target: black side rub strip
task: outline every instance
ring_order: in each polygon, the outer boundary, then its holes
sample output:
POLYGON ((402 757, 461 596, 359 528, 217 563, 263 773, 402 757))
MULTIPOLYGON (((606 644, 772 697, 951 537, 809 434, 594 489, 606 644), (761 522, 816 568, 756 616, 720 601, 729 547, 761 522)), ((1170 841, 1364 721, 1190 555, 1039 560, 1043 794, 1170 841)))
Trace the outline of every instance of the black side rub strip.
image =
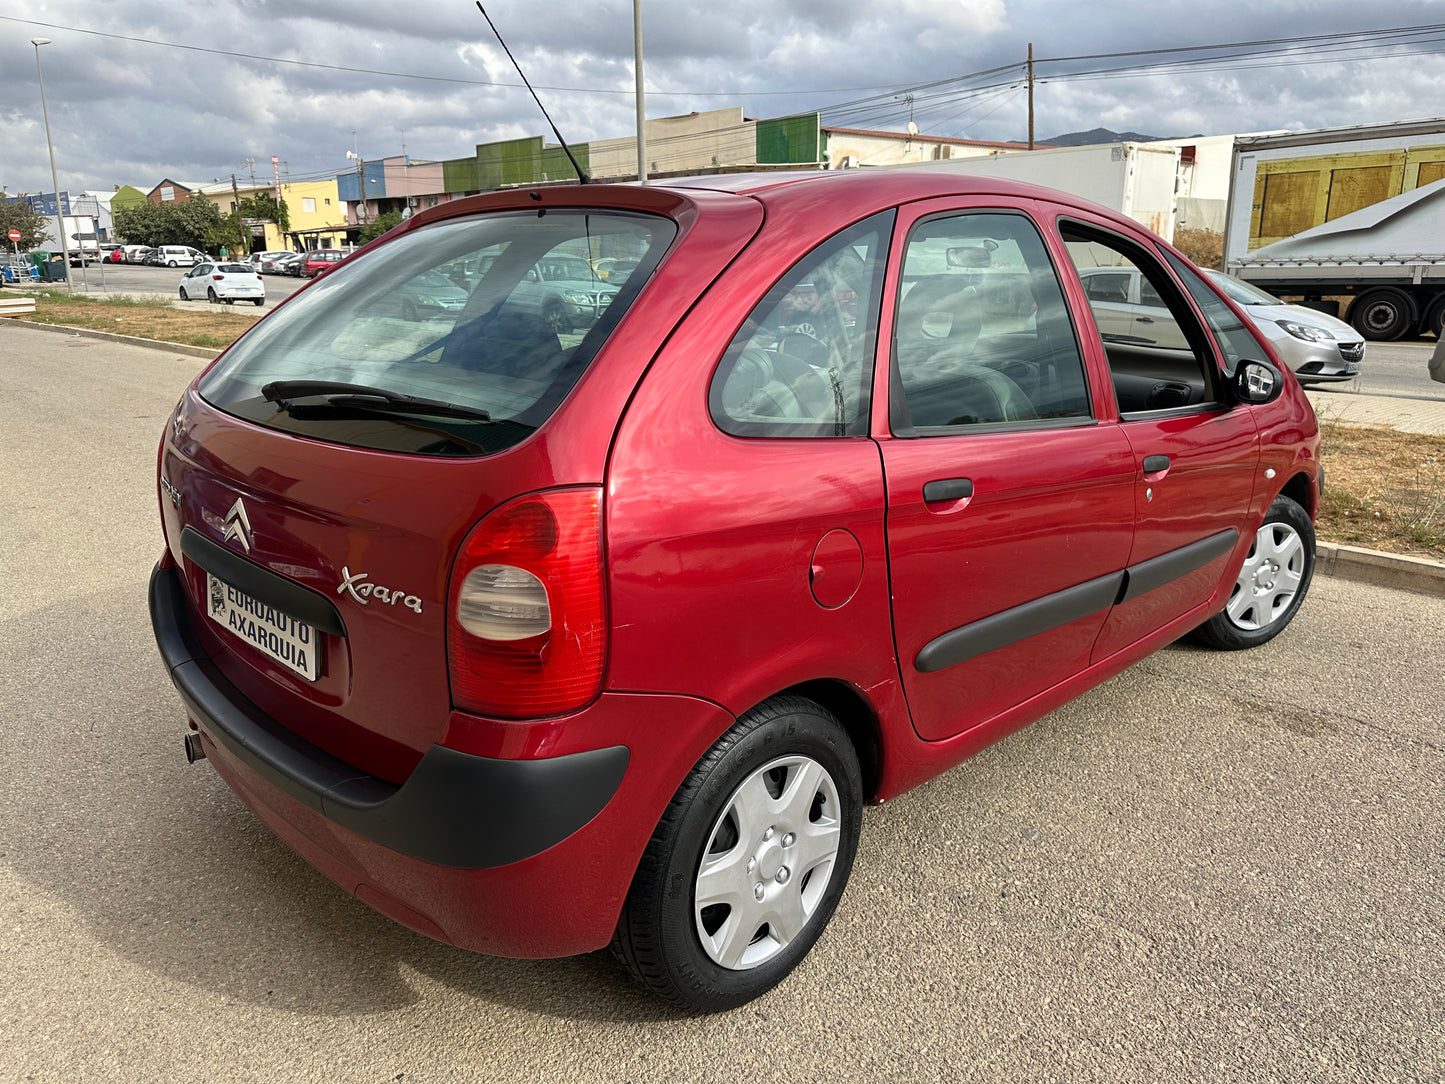
POLYGON ((1188 545, 1132 566, 1127 571, 1127 582, 1118 602, 1126 602, 1201 568, 1233 549, 1239 538, 1238 530, 1231 528, 1188 545))
POLYGON ((189 526, 182 530, 181 551, 198 566, 256 599, 324 632, 343 637, 347 635, 345 624, 336 606, 326 597, 263 568, 205 537, 189 526))
POLYGON ((919 672, 934 672, 1090 615, 1112 606, 1123 588, 1125 573, 1121 571, 1077 585, 987 617, 937 637, 920 650, 914 662, 919 672))
POLYGON ((464 869, 492 868, 527 858, 562 841, 593 819, 613 799, 627 768, 631 753, 622 745, 540 760, 491 759, 433 745, 404 784, 397 785, 362 772, 297 736, 248 700, 209 660, 195 637, 188 604, 177 569, 157 567, 150 578, 149 604, 157 643, 174 685, 204 734, 281 790, 340 825, 396 851, 427 862, 464 869))
POLYGON ((1091 580, 990 616, 938 636, 923 647, 914 660, 918 672, 934 672, 1053 629, 1137 597, 1193 572, 1232 550, 1238 541, 1238 531, 1231 528, 1121 571, 1091 580))

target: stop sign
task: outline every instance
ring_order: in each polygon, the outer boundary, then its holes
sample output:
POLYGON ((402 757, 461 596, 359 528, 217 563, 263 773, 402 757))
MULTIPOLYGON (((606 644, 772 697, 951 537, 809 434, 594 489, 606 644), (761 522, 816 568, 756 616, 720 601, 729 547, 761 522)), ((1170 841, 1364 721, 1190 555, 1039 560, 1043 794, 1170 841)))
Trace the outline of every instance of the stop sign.
POLYGON ((8 232, 8 237, 11 242, 18 242, 21 238, 21 234, 19 230, 15 229, 10 229, 8 232))

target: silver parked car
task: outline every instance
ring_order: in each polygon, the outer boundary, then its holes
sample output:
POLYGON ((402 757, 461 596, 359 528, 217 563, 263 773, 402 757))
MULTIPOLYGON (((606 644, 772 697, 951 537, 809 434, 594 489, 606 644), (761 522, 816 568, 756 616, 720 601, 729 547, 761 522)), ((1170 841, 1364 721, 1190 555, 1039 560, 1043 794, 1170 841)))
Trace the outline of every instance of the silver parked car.
POLYGON ((1257 328, 1302 383, 1336 382, 1354 379, 1359 373, 1365 351, 1365 342, 1359 331, 1343 321, 1314 309, 1284 302, 1257 287, 1214 270, 1205 270, 1205 274, 1222 292, 1243 309, 1257 328))

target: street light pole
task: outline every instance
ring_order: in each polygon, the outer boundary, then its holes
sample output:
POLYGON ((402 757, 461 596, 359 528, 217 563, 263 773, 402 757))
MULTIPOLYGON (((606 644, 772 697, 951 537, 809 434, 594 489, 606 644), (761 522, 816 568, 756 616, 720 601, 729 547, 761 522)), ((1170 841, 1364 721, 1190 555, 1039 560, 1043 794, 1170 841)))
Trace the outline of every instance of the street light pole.
POLYGON ((70 287, 68 247, 66 236, 66 228, 60 202, 60 193, 50 130, 43 80, 43 74, 39 54, 39 47, 51 43, 51 39, 41 38, 33 38, 30 43, 35 47, 37 68, 42 102, 42 106, 52 177, 52 183, 56 201, 58 232, 62 250, 67 287, 70 287))
POLYGON ((646 146, 646 125, 645 112, 641 0, 633 0, 634 34, 635 97, 637 134, 636 140, 638 181, 644 183, 647 179, 646 146))

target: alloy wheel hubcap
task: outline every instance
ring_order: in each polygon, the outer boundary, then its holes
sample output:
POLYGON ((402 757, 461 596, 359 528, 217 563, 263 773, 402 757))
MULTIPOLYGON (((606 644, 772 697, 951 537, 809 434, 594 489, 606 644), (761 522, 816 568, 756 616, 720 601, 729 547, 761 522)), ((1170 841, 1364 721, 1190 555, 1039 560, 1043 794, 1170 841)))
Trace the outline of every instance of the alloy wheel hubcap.
POLYGON ((697 932, 704 950, 717 964, 732 970, 745 970, 761 965, 794 940, 807 926, 830 882, 840 843, 841 812, 836 784, 821 763, 801 754, 775 759, 752 773, 730 796, 712 828, 694 883, 694 913, 697 932))
POLYGON ((1303 540, 1294 528, 1283 522, 1270 522, 1260 528, 1242 568, 1226 610, 1231 622, 1240 629, 1254 632, 1265 628, 1285 614, 1298 591, 1304 571, 1305 554, 1303 540))

